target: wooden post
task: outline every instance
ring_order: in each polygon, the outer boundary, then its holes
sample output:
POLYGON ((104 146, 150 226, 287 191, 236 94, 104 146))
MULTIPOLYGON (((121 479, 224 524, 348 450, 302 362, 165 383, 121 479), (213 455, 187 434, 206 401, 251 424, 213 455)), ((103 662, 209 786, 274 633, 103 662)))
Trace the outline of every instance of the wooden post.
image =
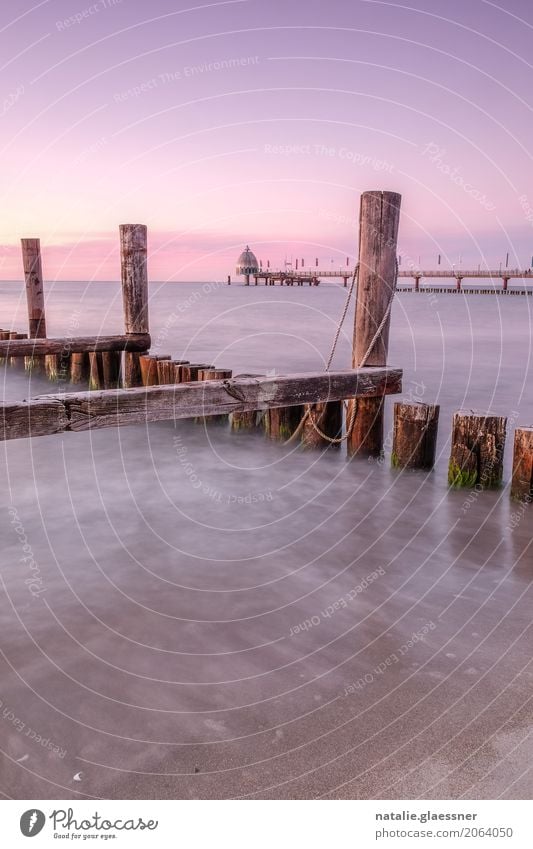
POLYGON ((101 353, 97 352, 89 352, 89 390, 98 390, 103 388, 103 373, 101 357, 101 353))
POLYGON ((248 412, 235 412, 230 415, 230 426, 233 431, 248 431, 255 430, 261 425, 262 419, 262 414, 258 411, 250 411, 248 412))
POLYGON ((295 406, 275 408, 266 411, 264 419, 265 429, 266 436, 271 439, 285 441, 291 437, 300 423, 305 411, 304 405, 295 405, 295 406))
MULTIPOLYGON (((0 330, 0 341, 8 341, 10 337, 10 331, 0 330)), ((3 364, 5 360, 6 361, 7 361, 5 357, 1 356, 0 357, 0 364, 3 364)))
POLYGON ((159 385, 159 379, 158 362, 161 360, 170 360, 170 355, 165 355, 141 354, 139 360, 141 372, 142 386, 159 385))
POLYGON ((142 354, 139 358, 139 362, 141 374, 142 386, 157 385, 157 360, 155 356, 148 354, 142 354))
POLYGON ((533 427, 522 427, 515 430, 514 442, 513 465, 511 491, 511 497, 527 503, 531 503, 533 495, 533 427))
POLYGON ((429 469, 433 467, 435 460, 439 413, 439 406, 419 403, 407 403, 397 402, 394 406, 394 420, 393 443, 391 462, 393 467, 398 468, 429 469))
POLYGON ((188 364, 184 364, 182 374, 182 382, 193 382, 199 379, 198 375, 200 370, 207 369, 211 369, 215 367, 209 364, 204 364, 190 363, 188 364))
MULTIPOLYGON (((125 331, 129 333, 149 333, 148 308, 147 247, 147 229, 145 225, 135 224, 120 225, 121 274, 125 331)), ((142 379, 138 353, 124 353, 124 387, 130 387, 142 385, 142 379)))
POLYGON ((89 358, 87 353, 72 353, 70 360, 70 379, 73 384, 77 384, 87 380, 89 373, 89 358))
MULTIPOLYGON (((387 361, 390 313, 371 351, 367 354, 370 345, 387 312, 395 288, 397 267, 397 240, 400 212, 401 196, 395 192, 369 191, 361 195, 359 243, 359 266, 354 328, 352 368, 358 368, 365 357, 364 366, 384 366, 387 361)), ((370 456, 380 456, 383 445, 383 422, 384 398, 361 399, 357 401, 357 412, 348 444, 349 453, 370 456)), ((352 400, 348 414, 349 420, 352 407, 352 400)))
POLYGON ((46 330, 43 281, 40 247, 40 239, 21 239, 23 264, 25 279, 29 326, 29 338, 46 338, 46 330))
POLYGON ((503 460, 507 418, 503 417, 479 414, 475 415, 465 411, 454 413, 451 451, 448 474, 448 485, 455 487, 475 487, 479 489, 495 488, 501 485, 503 474, 503 460))
POLYGON ((101 351, 102 370, 102 374, 104 389, 115 389, 120 387, 121 363, 121 353, 118 351, 101 351))
MULTIPOLYGON (((245 431, 253 431, 262 427, 264 419, 264 415, 262 411, 258 410, 252 410, 254 411, 234 412, 229 416, 231 430, 240 432, 245 431)), ((259 374, 239 374, 238 377, 262 377, 265 375, 259 374)))
POLYGON ((158 381, 159 385, 166 385, 174 383, 174 367, 169 356, 167 357, 162 357, 157 359, 157 367, 158 381))
MULTIPOLYGON (((232 370, 228 369, 219 369, 211 366, 207 368, 200 368, 198 372, 198 381, 221 380, 231 379, 232 375, 232 370)), ((212 415, 210 416, 200 416, 195 419, 196 423, 211 424, 225 424, 228 420, 228 415, 212 415)))
POLYGON ((184 367, 190 365, 190 361, 180 360, 172 360, 173 372, 173 383, 179 383, 183 382, 183 371, 184 367))
POLYGON ((343 401, 332 401, 310 405, 310 414, 305 421, 302 432, 301 441, 302 446, 306 448, 339 448, 341 443, 333 443, 321 436, 314 427, 310 417, 312 416, 317 427, 328 436, 332 438, 337 438, 342 435, 343 413, 343 401))
MULTIPOLYGON (((10 340, 22 340, 28 339, 28 334, 24 333, 10 332, 9 337, 10 340)), ((13 366, 17 366, 21 364, 21 358, 13 355, 10 359, 10 364, 13 366)))

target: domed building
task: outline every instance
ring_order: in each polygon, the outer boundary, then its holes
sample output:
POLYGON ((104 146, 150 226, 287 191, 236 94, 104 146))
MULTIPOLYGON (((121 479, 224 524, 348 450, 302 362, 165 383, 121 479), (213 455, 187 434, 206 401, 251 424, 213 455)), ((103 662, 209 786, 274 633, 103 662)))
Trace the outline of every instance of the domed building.
POLYGON ((236 268, 236 275, 244 275, 245 279, 245 285, 249 285, 250 281, 250 275, 256 274, 260 271, 257 259, 254 254, 247 245, 244 251, 240 255, 237 261, 236 268))

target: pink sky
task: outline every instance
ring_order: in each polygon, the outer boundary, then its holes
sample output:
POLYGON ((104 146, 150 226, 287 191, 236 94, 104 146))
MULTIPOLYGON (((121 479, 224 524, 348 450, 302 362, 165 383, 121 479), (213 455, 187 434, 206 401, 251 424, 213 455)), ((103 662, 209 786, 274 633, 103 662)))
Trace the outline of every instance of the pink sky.
POLYGON ((406 258, 433 267, 440 252, 443 264, 498 266, 509 251, 509 265, 530 266, 533 249, 533 195, 531 158, 533 10, 528 0, 506 0, 505 9, 485 0, 421 0, 405 4, 375 0, 244 0, 199 4, 154 0, 149 4, 123 0, 23 0, 3 6, 0 15, 2 89, 0 278, 21 279, 20 237, 40 236, 47 279, 117 279, 119 223, 142 222, 149 227, 151 280, 218 280, 233 272, 236 258, 247 241, 262 260, 278 266, 291 254, 328 268, 356 252, 356 219, 360 192, 372 188, 399 191, 404 196, 399 248, 406 258))

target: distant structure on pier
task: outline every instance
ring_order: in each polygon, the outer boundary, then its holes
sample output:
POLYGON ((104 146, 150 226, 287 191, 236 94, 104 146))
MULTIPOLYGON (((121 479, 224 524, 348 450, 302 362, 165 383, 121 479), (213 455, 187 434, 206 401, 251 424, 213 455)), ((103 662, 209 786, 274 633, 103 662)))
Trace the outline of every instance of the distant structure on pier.
POLYGON ((250 285, 250 275, 256 275, 260 271, 258 262, 256 257, 248 245, 240 255, 237 261, 236 268, 236 275, 244 275, 245 279, 245 285, 250 285))

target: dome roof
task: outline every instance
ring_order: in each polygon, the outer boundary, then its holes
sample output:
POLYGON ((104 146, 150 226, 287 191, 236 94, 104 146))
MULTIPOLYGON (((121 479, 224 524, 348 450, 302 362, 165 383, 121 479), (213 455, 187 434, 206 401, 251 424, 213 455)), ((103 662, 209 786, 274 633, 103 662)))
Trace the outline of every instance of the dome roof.
POLYGON ((259 264, 254 254, 247 245, 246 248, 240 255, 237 261, 236 268, 236 274, 253 274, 259 272, 259 264))

